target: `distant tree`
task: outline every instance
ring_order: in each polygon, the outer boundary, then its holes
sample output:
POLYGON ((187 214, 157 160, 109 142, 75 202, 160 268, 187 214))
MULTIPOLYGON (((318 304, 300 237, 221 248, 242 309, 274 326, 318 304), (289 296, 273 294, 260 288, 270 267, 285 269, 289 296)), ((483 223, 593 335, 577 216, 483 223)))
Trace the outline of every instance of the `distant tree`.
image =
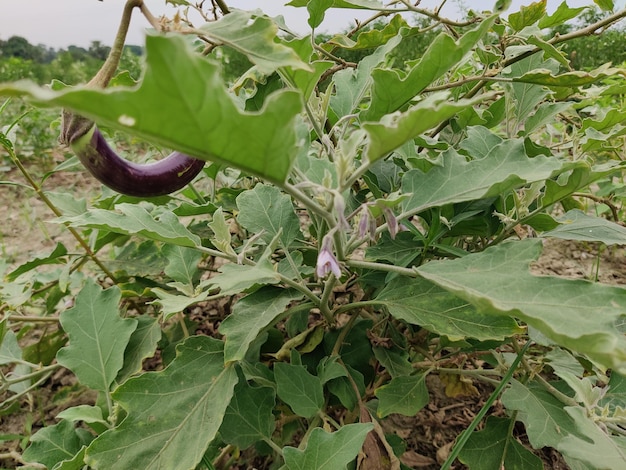
POLYGON ((23 59, 37 61, 37 62, 41 61, 43 55, 41 49, 29 43, 28 40, 20 36, 13 36, 0 44, 0 52, 3 57, 15 57, 23 59))
POLYGON ((100 41, 96 40, 92 41, 88 51, 89 54, 92 58, 104 61, 107 57, 111 48, 108 46, 103 45, 100 41))

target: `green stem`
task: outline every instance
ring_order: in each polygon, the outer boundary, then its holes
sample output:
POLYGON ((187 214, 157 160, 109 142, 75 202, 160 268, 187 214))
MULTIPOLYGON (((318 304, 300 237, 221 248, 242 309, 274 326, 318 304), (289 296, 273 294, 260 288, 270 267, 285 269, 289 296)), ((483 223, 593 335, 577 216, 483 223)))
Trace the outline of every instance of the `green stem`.
POLYGON ((414 268, 406 268, 393 265, 385 264, 381 263, 371 262, 356 260, 346 260, 345 263, 348 266, 355 268, 376 270, 395 273, 414 278, 418 276, 418 274, 414 268))
POLYGON ((492 405, 497 399, 510 381, 523 356, 530 345, 529 340, 519 352, 507 372, 498 386, 489 397, 479 412, 472 421, 467 429, 462 432, 447 459, 441 467, 441 470, 448 470, 456 459, 473 432, 486 415, 492 405))

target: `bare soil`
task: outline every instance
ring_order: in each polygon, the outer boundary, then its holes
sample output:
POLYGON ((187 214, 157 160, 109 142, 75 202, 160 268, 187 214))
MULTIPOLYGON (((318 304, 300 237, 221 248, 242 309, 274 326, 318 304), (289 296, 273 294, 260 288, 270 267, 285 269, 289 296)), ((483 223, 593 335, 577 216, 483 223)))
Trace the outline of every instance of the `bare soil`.
MULTIPOLYGON (((492 391, 492 386, 477 382, 468 384, 463 395, 446 393, 446 384, 436 374, 428 377, 430 403, 414 417, 392 415, 380 423, 385 433, 395 434, 406 442, 407 448, 401 460, 410 468, 432 470, 438 469, 449 453, 456 438, 470 423, 492 391)), ((5 223, 0 225, 0 250, 4 263, 15 267, 33 256, 51 250, 58 241, 63 241, 69 249, 75 245, 73 238, 62 225, 51 223, 55 216, 31 190, 0 185, 0 205, 5 211, 5 223)), ((626 285, 626 254, 623 247, 607 247, 600 244, 548 239, 544 241, 544 253, 532 267, 532 272, 537 275, 552 275, 584 279, 617 285, 626 285)), ((61 410, 84 403, 93 404, 96 398, 94 393, 81 387, 70 373, 61 369, 34 393, 30 394, 11 410, 0 412, 0 435, 13 434, 25 438, 42 426, 56 423, 55 417, 61 410)), ((54 175, 45 182, 44 189, 67 190, 79 197, 88 197, 99 184, 83 174, 65 173, 54 175)), ((0 443, 0 469, 20 467, 19 456, 26 439, 15 438, 0 443)), ((224 317, 231 304, 223 301, 193 310, 195 319, 224 317)), ((544 462, 546 469, 567 469, 560 456, 549 448, 537 452, 544 462)), ((490 411, 490 415, 503 416, 505 411, 497 401, 490 411)), ((158 370, 160 363, 157 355, 145 368, 158 370)), ((215 326, 206 324, 200 328, 210 335, 215 326)), ((19 180, 12 171, 1 179, 7 180, 19 180)), ((526 438, 520 426, 516 436, 523 442, 526 438)), ((256 468, 265 468, 262 461, 256 468)), ((455 470, 465 468, 457 464, 455 470)), ((232 468, 251 468, 245 466, 232 468)))

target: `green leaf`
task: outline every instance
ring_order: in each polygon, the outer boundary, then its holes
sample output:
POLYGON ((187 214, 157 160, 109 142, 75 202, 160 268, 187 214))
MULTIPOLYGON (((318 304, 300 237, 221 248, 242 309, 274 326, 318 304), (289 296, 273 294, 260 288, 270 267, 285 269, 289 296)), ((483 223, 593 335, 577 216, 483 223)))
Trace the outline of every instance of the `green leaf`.
POLYGON ((330 105, 332 109, 338 117, 342 117, 352 113, 362 101, 370 87, 372 82, 371 74, 373 69, 382 62, 385 58, 401 41, 400 35, 390 39, 385 45, 379 47, 375 52, 359 61, 356 70, 350 68, 342 70, 334 74, 333 81, 335 85, 336 93, 330 96, 330 105))
POLYGON ((84 405, 79 405, 64 410, 55 416, 58 419, 62 419, 74 422, 77 421, 82 421, 86 423, 101 423, 107 425, 107 421, 103 418, 102 409, 96 406, 84 405))
POLYGON ((486 94, 472 100, 451 101, 448 92, 439 92, 430 95, 416 105, 409 108, 406 112, 389 114, 385 116, 378 123, 366 123, 362 126, 369 138, 366 155, 370 163, 375 161, 401 146, 405 143, 453 116, 457 113, 485 99, 486 94))
POLYGON ((372 246, 366 248, 365 259, 370 261, 383 260, 395 265, 405 267, 409 265, 413 260, 421 254, 421 247, 415 239, 414 235, 408 232, 401 232, 397 234, 395 239, 392 240, 388 232, 384 232, 378 241, 376 245, 372 246))
POLYGON ((304 366, 277 362, 274 366, 275 379, 277 386, 277 393, 280 399, 287 403, 294 413, 305 418, 310 418, 319 412, 324 403, 324 394, 321 380, 317 377, 309 373, 304 366))
POLYGON ((243 192, 235 199, 240 212, 237 217, 237 221, 245 228, 252 233, 258 233, 263 232, 261 239, 268 243, 282 230, 280 240, 284 247, 288 247, 297 237, 302 237, 299 220, 296 214, 290 197, 273 186, 258 183, 253 189, 243 192))
POLYGON ((414 370, 409 358, 408 352, 399 348, 373 347, 373 352, 375 357, 379 362, 391 376, 393 378, 410 375, 414 370))
POLYGON ((626 340, 616 327, 622 320, 626 307, 626 289, 578 280, 534 276, 529 273, 529 266, 541 253, 541 241, 529 240, 505 243, 456 260, 431 262, 416 269, 418 273, 433 282, 475 305, 479 311, 495 315, 504 315, 519 318, 542 333, 557 344, 586 355, 591 359, 607 367, 626 372, 626 340))
POLYGON ((396 15, 381 29, 372 29, 368 31, 362 31, 357 37, 356 42, 344 35, 336 35, 326 43, 337 45, 344 48, 354 50, 359 50, 372 49, 380 46, 384 44, 399 33, 402 28, 408 28, 408 25, 401 15, 396 15))
POLYGON ((320 428, 315 428, 311 433, 307 442, 306 450, 302 450, 291 447, 284 447, 285 464, 289 470, 310 470, 314 469, 335 470, 345 470, 350 462, 356 458, 365 440, 366 435, 374 426, 370 423, 357 423, 342 426, 339 430, 333 433, 329 433, 320 428))
POLYGON ((224 367, 223 343, 210 337, 191 337, 177 347, 177 356, 164 371, 146 373, 128 381, 115 390, 113 397, 127 412, 126 418, 114 429, 101 434, 87 449, 86 462, 94 468, 138 468, 149 470, 154 469, 195 468, 200 461, 209 443, 215 438, 237 382, 237 373, 233 367, 224 367))
POLYGON ((303 108, 299 92, 285 90, 277 92, 268 97, 262 110, 257 113, 243 112, 227 92, 217 64, 192 51, 185 38, 178 36, 146 36, 146 72, 138 87, 130 89, 119 87, 104 91, 85 88, 78 88, 55 92, 26 83, 0 86, 0 95, 17 95, 26 97, 42 105, 65 107, 112 128, 128 132, 168 148, 172 148, 204 160, 214 161, 243 170, 275 182, 284 181, 297 154, 295 119, 303 108))
POLYGON ((220 273, 210 280, 214 287, 220 287, 220 295, 223 296, 237 294, 257 288, 263 285, 277 284, 280 280, 270 261, 266 257, 254 266, 240 265, 231 263, 225 264, 219 269, 220 273))
MULTIPOLYGON (((6 330, 0 339, 0 365, 7 365, 22 360, 22 351, 18 343, 16 334, 10 329, 6 329, 6 330)), ((4 320, 1 323, 4 329, 6 324, 4 320)))
POLYGON ((161 329, 157 319, 146 315, 142 315, 134 318, 138 321, 137 328, 132 333, 124 354, 124 365, 117 375, 116 382, 122 383, 131 376, 141 371, 143 363, 145 359, 153 356, 156 350, 158 341, 161 339, 161 329))
POLYGON ((250 345, 260 332, 272 324, 285 310, 288 304, 302 297, 302 295, 294 291, 281 289, 273 287, 265 287, 237 301, 232 312, 219 326, 219 332, 227 338, 224 353, 226 362, 237 361, 243 359, 250 345))
POLYGON ((502 402, 507 409, 518 411, 517 419, 524 423, 528 438, 533 448, 538 449, 545 447, 559 448, 560 443, 565 436, 572 434, 578 436, 580 433, 574 420, 564 409, 564 405, 544 388, 532 383, 525 385, 513 379, 509 387, 502 395, 502 402))
POLYGON ((198 265, 203 255, 197 250, 191 248, 175 245, 168 244, 163 247, 163 255, 167 258, 168 263, 164 270, 165 274, 177 282, 188 286, 191 291, 199 279, 199 272, 198 265))
POLYGON ((227 443, 244 449, 263 439, 270 439, 275 428, 275 420, 272 412, 275 405, 275 394, 274 389, 267 387, 254 387, 241 379, 235 388, 233 397, 227 409, 219 431, 222 439, 227 443))
POLYGON ((372 71, 373 86, 370 106, 360 114, 363 121, 377 121, 384 115, 399 110, 407 104, 430 84, 453 69, 489 31, 497 16, 493 16, 482 21, 480 25, 466 33, 457 40, 444 33, 437 36, 427 49, 418 63, 405 75, 400 75, 396 69, 376 69, 372 71))
POLYGON ((595 4, 599 6, 603 11, 610 11, 614 10, 615 6, 613 0, 593 0, 595 4))
POLYGON ((160 288, 152 288, 150 291, 158 297, 153 303, 161 306, 161 312, 164 320, 168 320, 172 316, 183 311, 188 307, 199 302, 206 300, 210 294, 209 290, 204 290, 198 293, 195 292, 191 295, 181 295, 177 293, 172 293, 160 288))
POLYGON ((583 86, 595 83, 612 76, 619 76, 624 72, 620 69, 611 67, 610 64, 605 64, 589 72, 583 71, 577 71, 567 72, 556 75, 554 70, 550 70, 538 68, 527 72, 520 76, 513 79, 516 82, 526 83, 551 87, 576 87, 583 86))
POLYGON ((521 333, 522 330, 513 319, 504 317, 497 317, 478 311, 473 305, 430 282, 422 278, 410 279, 400 277, 395 279, 382 290, 375 300, 385 306, 394 317, 405 321, 411 324, 419 325, 435 333, 447 336, 453 341, 471 337, 482 341, 492 339, 501 339, 521 333))
POLYGON ((588 7, 571 8, 568 6, 566 1, 563 1, 552 15, 546 15, 541 18, 538 23, 538 27, 541 29, 546 29, 565 24, 569 20, 575 18, 581 12, 588 7))
POLYGON ((93 209, 81 215, 70 217, 62 217, 56 220, 67 222, 74 227, 90 227, 128 235, 137 234, 149 239, 187 247, 194 247, 201 246, 200 238, 187 229, 172 212, 166 211, 156 214, 149 213, 144 206, 126 203, 116 205, 117 212, 101 209, 93 209))
POLYGON ((77 433, 72 422, 63 420, 58 423, 58 424, 44 427, 30 438, 31 445, 24 452, 22 457, 27 462, 36 462, 44 464, 49 468, 53 468, 57 463, 71 459, 75 456, 88 441, 83 433, 77 433))
POLYGON ((589 419, 584 408, 580 407, 565 407, 566 412, 574 419, 580 432, 580 436, 572 435, 565 436, 559 447, 560 452, 573 458, 586 463, 592 468, 606 470, 621 470, 626 468, 626 436, 611 436, 599 427, 593 420, 589 419))
POLYGON ((430 169, 427 174, 417 169, 407 171, 402 180, 402 192, 411 194, 408 200, 404 201, 403 206, 405 213, 416 214, 428 208, 500 195, 525 184, 550 178, 553 173, 562 166, 558 159, 541 156, 530 158, 526 155, 523 139, 504 140, 490 148, 489 152, 485 157, 468 161, 454 149, 450 149, 442 154, 443 164, 430 169))
POLYGON ((60 314, 60 323, 69 338, 69 345, 59 350, 57 354, 58 363, 73 371, 82 384, 98 391, 107 391, 123 365, 125 349, 133 332, 137 326, 137 320, 121 318, 119 312, 120 290, 115 286, 104 290, 92 280, 88 280, 76 298, 75 306, 60 314))
POLYGON ((574 209, 556 219, 560 225, 554 229, 543 233, 541 237, 551 237, 570 240, 587 241, 599 241, 607 245, 626 245, 626 228, 618 224, 599 217, 591 216, 586 214, 580 210, 574 209))
POLYGON ((491 416, 487 418, 484 430, 473 433, 459 454, 459 460, 464 463, 472 470, 505 468, 509 470, 543 470, 542 460, 527 449, 510 435, 510 420, 491 416))
MULTIPOLYGON (((352 8, 356 9, 377 10, 383 8, 382 4, 375 0, 334 0, 332 7, 335 8, 352 8)), ((296 7, 302 7, 307 6, 310 0, 293 0, 285 5, 296 7)))
POLYGON ((215 236, 211 239, 211 243, 220 251, 229 255, 235 256, 236 254, 231 245, 231 236, 229 227, 225 220, 223 211, 220 206, 213 214, 212 221, 208 224, 215 236))
POLYGON ((375 394, 379 401, 377 412, 378 417, 383 418, 393 413, 402 414, 406 416, 413 416, 429 402, 429 396, 425 381, 427 374, 415 374, 415 375, 395 377, 387 384, 382 386, 375 390, 375 394))
POLYGON ((309 0, 306 6, 309 16, 308 23, 311 28, 315 29, 321 24, 324 19, 326 11, 333 5, 334 1, 332 0, 309 0))
POLYGON ((519 11, 511 14, 508 18, 509 24, 515 31, 519 31, 526 27, 535 23, 544 17, 546 13, 547 0, 541 0, 526 6, 521 6, 519 11))
POLYGON ((67 249, 62 243, 58 243, 50 254, 36 257, 33 259, 21 265, 17 268, 9 273, 8 273, 6 277, 8 281, 14 281, 19 276, 40 266, 50 264, 60 264, 64 263, 63 257, 67 255, 67 249))
POLYGON ((309 65, 301 60, 293 50, 277 41, 278 33, 278 27, 269 17, 259 16, 259 11, 248 11, 233 9, 229 14, 224 16, 218 21, 209 22, 202 26, 201 30, 211 37, 218 40, 218 42, 229 46, 245 55, 258 69, 263 74, 269 75, 282 67, 291 67, 299 69, 310 69, 309 65))

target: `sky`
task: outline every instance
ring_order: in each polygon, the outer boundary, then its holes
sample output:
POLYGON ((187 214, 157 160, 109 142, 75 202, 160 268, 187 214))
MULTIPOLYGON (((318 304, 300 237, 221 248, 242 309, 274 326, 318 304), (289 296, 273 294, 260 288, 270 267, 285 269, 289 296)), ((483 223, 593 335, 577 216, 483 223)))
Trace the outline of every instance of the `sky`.
MULTIPOLYGON (((14 35, 25 37, 31 44, 41 44, 58 49, 73 45, 88 47, 95 39, 109 46, 114 38, 124 1, 120 0, 26 0, 0 1, 0 39, 5 40, 14 35)), ((269 16, 283 15, 288 26, 293 30, 302 34, 309 32, 306 9, 284 6, 289 0, 225 0, 229 6, 245 9, 261 8, 269 16)), ((318 30, 322 32, 339 32, 348 28, 355 18, 363 19, 369 17, 371 13, 343 9, 329 11, 324 22, 318 30)), ((143 45, 145 28, 149 26, 147 22, 140 14, 135 14, 127 42, 129 44, 143 45)), ((174 7, 166 5, 165 0, 146 0, 146 3, 156 17, 165 14, 171 16, 175 11, 174 7)), ((495 4, 495 0, 461 0, 465 6, 476 9, 489 9, 495 4)), ((442 11, 443 15, 453 17, 457 15, 459 0, 449 0, 442 11)), ((508 12, 518 11, 520 5, 529 5, 534 0, 514 0, 508 12)), ((567 0, 567 4, 571 7, 594 4, 592 0, 567 0)), ((430 0, 422 0, 420 4, 421 8, 432 8, 438 5, 440 1, 430 0)), ((548 12, 554 11, 563 0, 548 0, 548 12)), ((616 3, 623 5, 626 0, 617 0, 616 3)), ((203 23, 198 20, 197 27, 203 23)))

